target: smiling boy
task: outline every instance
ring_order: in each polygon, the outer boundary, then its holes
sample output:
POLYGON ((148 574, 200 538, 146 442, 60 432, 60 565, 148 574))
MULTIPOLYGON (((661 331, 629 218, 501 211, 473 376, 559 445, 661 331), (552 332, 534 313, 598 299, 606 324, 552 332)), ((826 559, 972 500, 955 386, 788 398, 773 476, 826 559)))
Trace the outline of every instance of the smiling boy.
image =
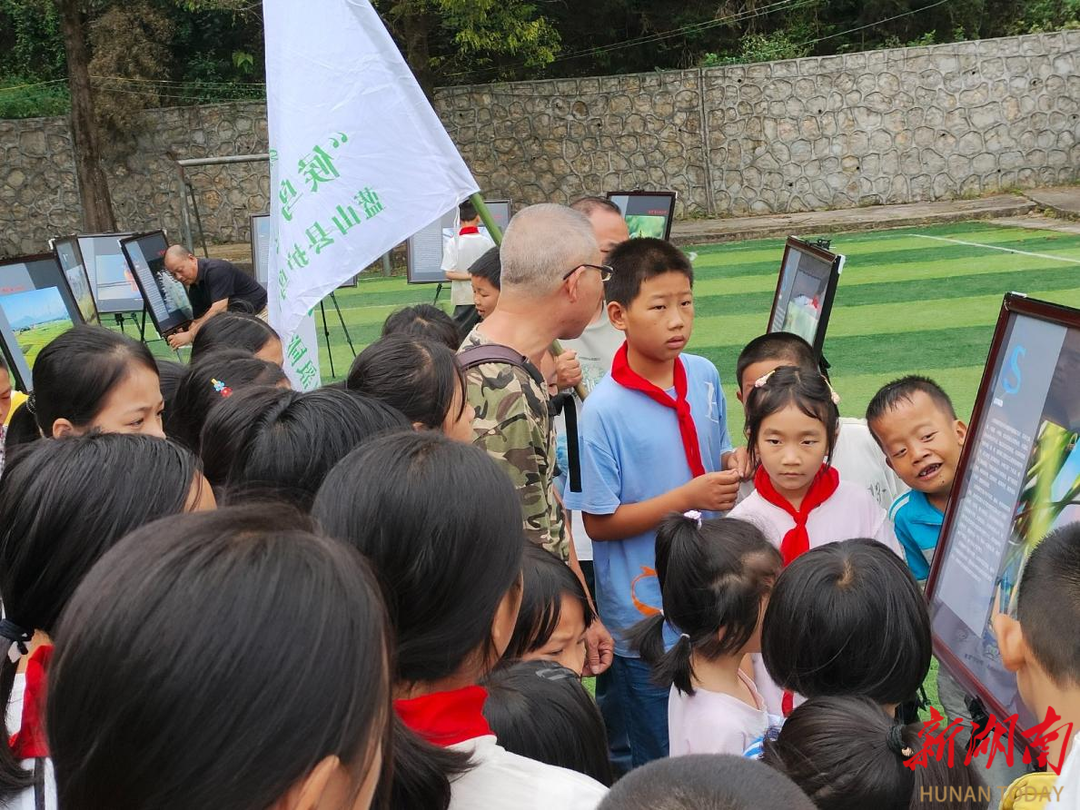
POLYGON ((958 419, 948 395, 932 380, 918 376, 908 376, 889 383, 876 394, 868 406, 866 418, 870 429, 885 455, 888 464, 912 491, 897 499, 890 512, 898 539, 904 547, 909 567, 920 584, 927 579, 967 430, 966 424, 958 419))
MULTIPOLYGON (((616 353, 610 373, 599 382, 585 402, 581 420, 581 492, 566 492, 566 508, 581 511, 593 545, 597 601, 601 618, 616 638, 613 672, 628 735, 634 767, 668 754, 667 704, 668 690, 653 684, 649 667, 631 650, 623 632, 639 620, 658 611, 662 604, 655 569, 655 536, 658 523, 671 511, 701 510, 704 518, 734 506, 746 452, 733 450, 726 427, 726 405, 717 368, 706 358, 681 353, 692 335, 693 319, 692 267, 683 252, 664 240, 641 238, 622 243, 609 254, 613 273, 606 286, 607 312, 614 327, 625 334, 626 341, 616 353)), ((679 636, 668 629, 664 639, 671 645, 679 636)))

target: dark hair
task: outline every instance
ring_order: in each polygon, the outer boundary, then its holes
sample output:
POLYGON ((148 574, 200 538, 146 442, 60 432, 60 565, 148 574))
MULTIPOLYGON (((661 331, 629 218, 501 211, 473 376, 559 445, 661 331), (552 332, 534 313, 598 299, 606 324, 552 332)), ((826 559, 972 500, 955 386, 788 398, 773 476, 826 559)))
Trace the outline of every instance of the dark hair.
POLYGON ((175 397, 180 381, 187 372, 187 366, 177 362, 159 358, 154 358, 159 374, 159 383, 164 403, 163 421, 167 421, 174 404, 175 397))
POLYGON ((853 539, 814 548, 792 561, 776 580, 762 625, 762 654, 767 670, 778 686, 807 697, 839 695, 865 696, 880 704, 901 703, 915 695, 929 669, 932 653, 930 623, 924 596, 904 561, 887 547, 871 539, 853 539))
POLYGON ((29 401, 33 403, 30 410, 42 435, 50 438, 54 422, 63 417, 79 428, 88 425, 101 411, 107 397, 114 387, 126 379, 133 365, 140 365, 158 375, 155 359, 145 345, 122 334, 100 326, 81 324, 59 335, 42 348, 32 368, 33 392, 29 401))
POLYGON ((1059 686, 1080 684, 1080 647, 1075 636, 1061 634, 1061 628, 1080 624, 1080 523, 1073 522, 1053 531, 1036 545, 1029 558, 1020 581, 1017 599, 1017 617, 1022 627, 1024 637, 1038 663, 1059 686))
POLYGON ((490 249, 483 254, 469 267, 468 271, 471 276, 485 279, 497 290, 501 290, 501 269, 500 248, 496 246, 490 249))
POLYGON ((613 776, 604 721, 594 700, 582 684, 577 674, 555 662, 547 661, 519 661, 497 668, 483 682, 488 694, 482 711, 501 746, 511 752, 530 759, 583 773, 608 787, 613 783, 613 776))
POLYGON ((221 488, 224 501, 235 503, 250 499, 283 499, 303 509, 309 509, 316 492, 327 474, 339 460, 367 440, 387 433, 412 429, 407 419, 389 406, 344 390, 322 389, 300 392, 274 387, 260 386, 234 394, 212 410, 205 423, 200 440, 208 479, 215 488, 221 488))
MULTIPOLYGON (((126 534, 151 520, 183 511, 199 468, 197 459, 181 447, 155 437, 125 434, 92 433, 59 441, 40 441, 11 456, 0 482, 0 585, 6 618, 29 636, 38 629, 52 636, 59 617, 81 581, 100 557, 126 534)), ((32 783, 33 775, 23 770, 7 744, 0 746, 0 804, 32 783)), ((0 659, 0 711, 8 706, 17 666, 5 654, 0 659)))
POLYGON ((455 397, 459 397, 459 417, 467 405, 465 376, 453 351, 438 343, 404 335, 391 335, 374 342, 357 355, 350 368, 346 382, 349 390, 385 403, 401 412, 411 421, 433 430, 440 430, 453 405, 455 397))
POLYGON ((404 334, 426 339, 445 345, 453 351, 457 351, 462 341, 460 331, 449 314, 430 304, 417 304, 394 311, 384 322, 381 333, 383 337, 393 334, 404 334))
POLYGON ((13 410, 8 421, 4 444, 6 452, 10 453, 17 447, 34 442, 42 438, 41 432, 34 415, 29 405, 29 399, 25 401, 13 410))
POLYGON ((829 384, 819 371, 792 366, 779 366, 760 388, 756 387, 751 391, 745 402, 747 445, 752 465, 757 465, 760 461, 757 444, 762 424, 766 418, 792 405, 796 407, 807 416, 822 422, 826 433, 826 463, 832 463, 839 426, 839 410, 833 399, 833 392, 829 384))
POLYGON ((882 387, 873 397, 867 407, 866 416, 867 422, 871 424, 893 410, 902 402, 910 402, 915 393, 922 392, 928 396, 939 410, 952 420, 957 418, 952 401, 943 389, 931 379, 923 376, 909 375, 893 381, 882 387))
POLYGON ((239 349, 254 354, 259 353, 272 339, 280 340, 278 333, 266 322, 253 315, 240 312, 223 312, 211 318, 199 328, 192 344, 191 355, 192 362, 212 351, 223 349, 239 349))
POLYGON ((627 307, 638 297, 643 281, 668 273, 679 273, 685 275, 692 286, 693 282, 693 268, 688 258, 679 248, 664 240, 653 238, 636 238, 621 243, 610 252, 608 260, 614 272, 604 288, 606 300, 627 307))
POLYGON ((567 594, 581 603, 586 628, 591 625, 595 616, 581 583, 563 560, 539 546, 529 543, 525 547, 522 565, 522 599, 513 634, 503 656, 504 660, 511 661, 542 648, 556 630, 560 621, 562 595, 567 594))
POLYGON ((470 221, 474 219, 479 215, 475 205, 470 201, 464 201, 459 206, 459 216, 462 221, 470 221))
POLYGON ((287 379, 281 367, 254 357, 245 351, 232 349, 213 351, 194 362, 179 383, 174 399, 174 406, 165 425, 166 434, 198 453, 201 430, 212 409, 230 396, 247 387, 255 385, 276 385, 287 379))
POLYGON ((793 365, 809 371, 821 371, 818 358, 812 346, 800 336, 786 332, 773 332, 756 337, 743 348, 738 357, 736 369, 736 382, 739 389, 743 388, 743 375, 750 366, 767 361, 782 361, 786 365, 793 365))
POLYGON ((604 210, 622 216, 622 212, 619 206, 606 197, 588 195, 577 199, 570 203, 569 207, 583 214, 588 217, 597 210, 604 210))
POLYGON ((814 805, 787 777, 760 762, 739 756, 725 755, 685 755, 656 760, 634 770, 618 781, 600 804, 597 810, 814 810, 814 805))
POLYGON ((779 553, 754 524, 733 518, 701 520, 675 513, 663 519, 656 533, 656 572, 663 599, 663 612, 642 620, 628 631, 629 642, 652 668, 655 681, 661 686, 674 686, 681 692, 694 695, 692 657, 694 651, 709 661, 738 654, 752 638, 757 627, 763 602, 783 564, 779 553), (665 652, 664 624, 683 634, 672 648, 665 652))
POLYGON ((371 570, 353 549, 313 533, 311 525, 288 510, 261 505, 181 516, 152 524, 128 536, 101 560, 78 590, 60 625, 48 696, 47 723, 61 806, 169 810, 198 807, 263 808, 271 806, 325 757, 337 755, 352 774, 355 791, 369 767, 390 715, 388 623, 371 570))
POLYGON ((853 807, 898 810, 941 808, 945 810, 967 810, 987 807, 987 801, 965 800, 964 796, 974 796, 986 789, 973 767, 964 763, 960 756, 951 768, 947 759, 930 757, 917 768, 906 767, 904 762, 922 747, 916 727, 900 725, 871 700, 860 697, 818 697, 807 701, 792 712, 774 739, 767 737, 764 744, 764 762, 790 777, 821 810, 846 810, 853 807))
MULTIPOLYGON (((436 431, 417 431, 380 438, 350 453, 328 474, 314 501, 313 514, 330 534, 354 545, 369 558, 378 574, 397 640, 395 683, 434 682, 455 673, 480 649, 492 660, 491 625, 499 605, 520 576, 525 541, 520 501, 505 471, 480 448, 451 440, 436 431), (484 498, 462 497, 462 492, 483 493, 484 498)), ((411 732, 395 740, 395 778, 391 790, 394 806, 447 807, 450 794, 449 779, 469 767, 468 759, 456 751, 425 745, 411 732)))

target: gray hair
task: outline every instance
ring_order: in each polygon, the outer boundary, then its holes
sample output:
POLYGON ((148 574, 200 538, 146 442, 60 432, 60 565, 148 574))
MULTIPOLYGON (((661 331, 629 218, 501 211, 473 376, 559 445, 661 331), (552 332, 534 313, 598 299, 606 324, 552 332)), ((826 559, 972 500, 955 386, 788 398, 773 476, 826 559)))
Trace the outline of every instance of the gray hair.
POLYGON ((586 216, 565 206, 554 204, 538 204, 524 208, 514 216, 506 230, 500 251, 502 290, 510 289, 532 297, 545 297, 557 289, 566 273, 579 265, 593 260, 598 252, 598 246, 589 221, 586 216))

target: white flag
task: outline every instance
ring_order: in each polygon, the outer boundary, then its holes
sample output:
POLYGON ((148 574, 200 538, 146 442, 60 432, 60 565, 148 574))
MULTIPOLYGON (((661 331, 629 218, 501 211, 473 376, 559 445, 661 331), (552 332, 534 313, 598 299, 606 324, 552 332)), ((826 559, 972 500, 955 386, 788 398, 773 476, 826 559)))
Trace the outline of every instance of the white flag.
POLYGON ((479 188, 373 7, 365 0, 264 0, 268 129, 270 148, 273 248, 270 254, 268 289, 270 321, 282 336, 288 373, 297 389, 318 386, 318 354, 312 326, 300 329, 301 323, 327 294, 383 254, 444 214, 479 188))

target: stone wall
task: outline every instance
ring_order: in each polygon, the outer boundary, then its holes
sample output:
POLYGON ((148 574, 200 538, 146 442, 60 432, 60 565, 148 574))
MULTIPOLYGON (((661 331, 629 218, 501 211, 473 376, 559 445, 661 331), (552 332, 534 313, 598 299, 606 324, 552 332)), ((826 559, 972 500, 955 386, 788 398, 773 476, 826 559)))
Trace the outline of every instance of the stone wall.
MULTIPOLYGON (((517 204, 569 200, 581 194, 644 187, 679 191, 678 214, 734 215, 941 199, 1080 180, 1080 30, 1047 34, 708 69, 448 88, 436 92, 436 108, 488 198, 511 197, 517 204)), ((180 233, 179 185, 169 155, 182 158, 258 153, 267 151, 265 107, 246 103, 158 110, 146 113, 143 127, 132 143, 110 144, 107 165, 119 227, 133 230, 162 227, 180 233)), ((44 250, 48 237, 78 229, 79 216, 69 128, 63 118, 0 122, 0 254, 44 250)), ((190 169, 208 239, 215 241, 246 241, 248 214, 268 208, 269 178, 265 162, 190 169)))

